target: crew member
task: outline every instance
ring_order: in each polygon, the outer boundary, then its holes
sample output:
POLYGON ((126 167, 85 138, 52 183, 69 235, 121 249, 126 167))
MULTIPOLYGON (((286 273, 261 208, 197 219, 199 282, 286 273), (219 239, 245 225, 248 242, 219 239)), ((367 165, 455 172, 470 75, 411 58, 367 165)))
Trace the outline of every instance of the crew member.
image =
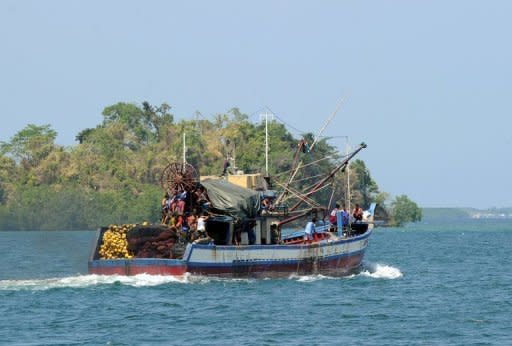
POLYGON ((185 207, 187 195, 187 191, 183 190, 180 194, 177 195, 176 210, 178 214, 179 215, 183 215, 185 212, 185 207))
POLYGON ((356 204, 356 205, 353 211, 353 216, 356 222, 357 221, 362 221, 363 217, 363 209, 358 205, 360 204, 356 204))
POLYGON ((347 229, 349 222, 349 218, 350 216, 348 211, 347 210, 345 205, 343 205, 342 213, 342 221, 343 229, 347 229))
POLYGON ((207 212, 203 212, 203 214, 198 218, 197 223, 197 230, 201 233, 206 233, 206 221, 208 218, 208 214, 207 212))
POLYGON ((228 174, 228 170, 231 165, 229 161, 229 158, 228 158, 224 160, 223 169, 222 175, 220 176, 226 176, 228 174))
POLYGON ((337 214, 339 210, 340 206, 337 202, 335 205, 335 207, 331 212, 329 217, 329 221, 332 227, 333 226, 334 226, 333 228, 335 229, 337 225, 337 214))
POLYGON ((171 199, 169 193, 166 192, 166 193, 161 203, 162 215, 162 222, 163 224, 167 224, 169 220, 170 208, 171 203, 171 199))
POLYGON ((313 236, 315 232, 315 224, 317 220, 316 217, 313 217, 311 221, 306 224, 305 230, 304 241, 306 242, 311 241, 313 240, 313 236))

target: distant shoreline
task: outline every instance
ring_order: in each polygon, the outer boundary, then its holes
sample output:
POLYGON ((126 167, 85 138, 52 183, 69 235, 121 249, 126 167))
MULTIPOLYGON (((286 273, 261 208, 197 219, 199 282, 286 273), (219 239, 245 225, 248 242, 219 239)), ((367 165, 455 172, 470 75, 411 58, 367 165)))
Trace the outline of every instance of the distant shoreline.
POLYGON ((474 219, 512 219, 512 208, 495 208, 487 209, 465 208, 422 208, 423 218, 424 220, 441 219, 459 219, 463 218, 474 219))

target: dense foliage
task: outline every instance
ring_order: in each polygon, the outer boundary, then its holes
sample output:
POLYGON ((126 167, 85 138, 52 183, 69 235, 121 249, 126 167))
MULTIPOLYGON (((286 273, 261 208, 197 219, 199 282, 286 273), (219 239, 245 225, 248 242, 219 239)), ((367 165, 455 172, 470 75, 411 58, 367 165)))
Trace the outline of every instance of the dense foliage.
MULTIPOLYGON (((162 171, 168 163, 182 160, 182 134, 186 132, 187 160, 203 175, 220 175, 224 158, 232 157, 232 168, 250 173, 260 173, 265 166, 265 123, 253 124, 247 116, 235 108, 224 114, 217 114, 212 121, 203 118, 175 121, 169 105, 154 106, 146 102, 141 104, 119 103, 106 107, 103 112, 103 121, 98 126, 80 131, 76 137, 78 144, 71 147, 55 145, 56 131, 49 125, 28 125, 6 142, 0 142, 0 229, 31 229, 91 229, 101 225, 139 222, 145 220, 156 221, 160 215, 159 204, 162 193, 158 183, 162 171)), ((320 175, 333 169, 342 157, 324 140, 318 141, 312 151, 297 151, 297 145, 301 139, 313 144, 313 133, 305 134, 299 139, 293 137, 281 123, 272 120, 269 124, 270 142, 270 174, 284 185, 291 173, 294 154, 302 168, 296 176, 293 190, 304 190, 319 180, 320 175)), ((379 191, 363 161, 355 159, 349 171, 352 194, 351 202, 367 206, 374 200, 384 207, 387 195, 379 191)), ((346 199, 347 173, 338 172, 334 184, 320 191, 314 198, 321 205, 338 202, 344 203, 346 199)), ((416 214, 401 222, 419 220, 416 214)), ((381 207, 382 217, 387 217, 388 211, 381 207)), ((402 208, 400 203, 394 203, 394 208, 402 208)), ((291 195, 288 203, 294 202, 291 195)))
POLYGON ((412 201, 405 195, 400 195, 395 198, 392 202, 392 217, 391 221, 392 225, 397 226, 401 226, 408 222, 414 222, 422 220, 422 210, 418 207, 416 203, 412 201))

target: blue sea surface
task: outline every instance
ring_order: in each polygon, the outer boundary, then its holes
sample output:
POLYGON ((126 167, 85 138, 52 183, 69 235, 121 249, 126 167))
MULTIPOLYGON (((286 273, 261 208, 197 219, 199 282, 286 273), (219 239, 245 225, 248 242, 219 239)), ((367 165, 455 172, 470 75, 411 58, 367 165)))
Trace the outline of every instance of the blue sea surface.
POLYGON ((402 229, 376 228, 371 238, 361 273, 342 278, 335 278, 318 275, 306 276, 291 276, 287 279, 220 279, 192 276, 182 278, 142 275, 132 277, 87 275, 87 261, 94 233, 90 231, 18 232, 0 232, 0 344, 17 345, 306 345, 512 345, 512 220, 462 220, 445 223, 420 223, 402 229))

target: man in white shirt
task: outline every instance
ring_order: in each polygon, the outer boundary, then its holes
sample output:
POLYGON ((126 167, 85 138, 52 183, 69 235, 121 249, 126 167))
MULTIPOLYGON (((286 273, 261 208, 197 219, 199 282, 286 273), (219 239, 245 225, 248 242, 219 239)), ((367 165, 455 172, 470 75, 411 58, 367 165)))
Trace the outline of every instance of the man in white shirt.
POLYGON ((202 233, 202 232, 206 232, 206 221, 208 217, 208 213, 205 212, 198 218, 197 223, 197 230, 202 233))

